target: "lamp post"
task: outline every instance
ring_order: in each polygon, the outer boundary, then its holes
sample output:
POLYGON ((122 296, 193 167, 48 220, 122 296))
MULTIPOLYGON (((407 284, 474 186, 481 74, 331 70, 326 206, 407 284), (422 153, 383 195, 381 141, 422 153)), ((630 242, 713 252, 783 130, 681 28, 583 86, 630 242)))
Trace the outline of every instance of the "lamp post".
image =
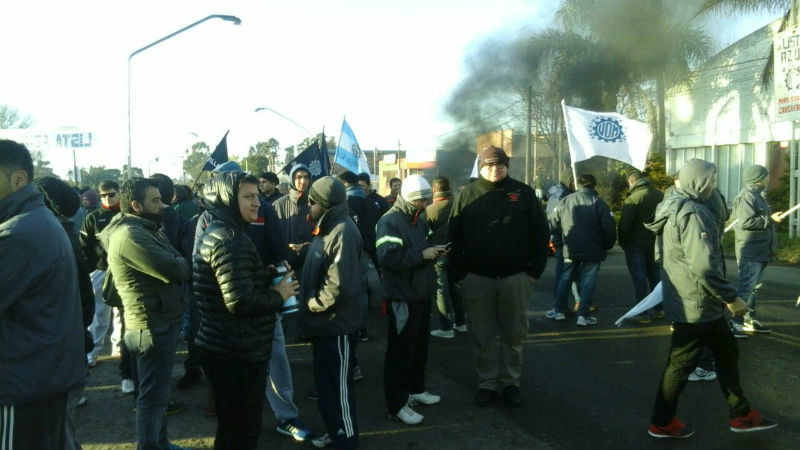
POLYGON ((136 50, 129 55, 128 62, 127 93, 127 115, 128 137, 128 178, 132 178, 131 135, 131 62, 133 57, 142 52, 181 33, 206 21, 212 19, 219 19, 232 22, 235 26, 241 24, 241 19, 235 16, 229 15, 220 15, 216 14, 208 16, 193 23, 174 32, 143 47, 136 50))

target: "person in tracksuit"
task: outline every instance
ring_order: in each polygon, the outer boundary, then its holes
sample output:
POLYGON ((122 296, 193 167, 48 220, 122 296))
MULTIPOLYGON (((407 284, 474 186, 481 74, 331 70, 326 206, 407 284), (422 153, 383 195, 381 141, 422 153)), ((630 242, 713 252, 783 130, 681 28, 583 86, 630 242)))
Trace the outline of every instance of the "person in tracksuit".
POLYGON ((303 334, 310 337, 313 347, 313 368, 318 407, 328 433, 312 440, 313 446, 352 449, 359 447, 359 439, 354 384, 350 375, 357 334, 363 320, 364 311, 362 304, 366 289, 361 269, 362 245, 360 233, 349 215, 345 187, 339 180, 329 176, 315 181, 309 192, 310 217, 315 224, 300 279, 300 306, 299 325, 303 334))

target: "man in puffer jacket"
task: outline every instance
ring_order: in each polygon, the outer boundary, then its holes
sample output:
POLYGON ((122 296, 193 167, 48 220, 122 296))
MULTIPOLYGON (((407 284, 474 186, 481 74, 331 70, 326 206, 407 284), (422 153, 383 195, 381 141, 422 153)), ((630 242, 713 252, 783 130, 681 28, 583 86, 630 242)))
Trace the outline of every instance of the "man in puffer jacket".
POLYGON ((679 176, 680 186, 658 206, 655 218, 647 227, 661 236, 663 263, 661 276, 663 284, 664 308, 667 318, 672 321, 672 338, 666 366, 662 374, 652 412, 648 433, 655 438, 684 438, 692 435, 695 431, 675 417, 678 398, 686 384, 689 375, 695 368, 701 350, 706 344, 711 350, 715 359, 721 387, 728 404, 731 431, 738 432, 758 431, 776 427, 775 422, 762 418, 759 412, 751 408, 739 383, 737 344, 723 315, 726 308, 734 316, 742 316, 748 308, 723 274, 722 254, 719 242, 721 237, 716 219, 706 204, 716 184, 716 170, 713 164, 697 159, 691 159, 681 168, 679 176))
POLYGON ((362 244, 358 228, 349 216, 345 187, 340 181, 328 176, 318 180, 312 185, 309 193, 310 215, 316 224, 300 280, 301 290, 299 297, 301 307, 299 320, 302 333, 312 339, 314 380, 318 399, 318 405, 327 433, 311 442, 318 447, 330 445, 338 449, 353 449, 359 446, 358 428, 353 378, 350 374, 355 351, 356 335, 363 321, 365 286, 361 270, 362 244))
POLYGON ((199 353, 203 370, 211 385, 214 397, 218 422, 215 444, 216 449, 248 449, 256 447, 261 428, 263 393, 266 388, 268 365, 277 311, 285 299, 296 293, 297 281, 289 282, 285 276, 275 287, 270 287, 271 274, 264 266, 252 241, 247 235, 246 226, 258 218, 259 201, 256 177, 238 171, 218 173, 205 188, 206 205, 212 220, 201 236, 194 257, 193 285, 200 317, 199 329, 194 343, 199 353))
POLYGON ((378 222, 376 246, 386 294, 389 323, 387 348, 385 356, 384 374, 385 394, 390 418, 409 424, 419 424, 424 417, 412 409, 413 403, 434 404, 440 402, 440 396, 428 393, 425 389, 425 367, 428 351, 431 299, 435 289, 435 275, 433 261, 436 257, 446 254, 443 246, 430 246, 427 240, 428 232, 424 211, 432 196, 431 186, 421 175, 412 175, 406 179, 393 206, 378 222))

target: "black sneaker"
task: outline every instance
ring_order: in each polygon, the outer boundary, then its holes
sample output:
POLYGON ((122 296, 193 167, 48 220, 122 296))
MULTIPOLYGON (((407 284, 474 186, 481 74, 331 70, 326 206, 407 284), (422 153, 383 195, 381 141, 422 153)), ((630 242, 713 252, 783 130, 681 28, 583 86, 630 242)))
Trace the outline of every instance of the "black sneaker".
POLYGON ((479 406, 486 406, 494 402, 497 396, 496 392, 488 389, 478 389, 475 398, 475 403, 479 406))
POLYGON ((364 342, 368 341, 369 339, 366 328, 362 328, 359 332, 359 336, 358 337, 359 341, 364 342))
POLYGON ((517 407, 521 405, 522 402, 519 389, 517 386, 509 385, 504 388, 502 393, 505 401, 509 406, 517 407))
POLYGON ((198 384, 199 384, 201 376, 201 372, 199 369, 195 369, 186 372, 177 382, 176 387, 179 390, 185 390, 198 384))
POLYGON ((314 401, 318 400, 318 397, 316 391, 312 390, 306 394, 306 399, 314 401))

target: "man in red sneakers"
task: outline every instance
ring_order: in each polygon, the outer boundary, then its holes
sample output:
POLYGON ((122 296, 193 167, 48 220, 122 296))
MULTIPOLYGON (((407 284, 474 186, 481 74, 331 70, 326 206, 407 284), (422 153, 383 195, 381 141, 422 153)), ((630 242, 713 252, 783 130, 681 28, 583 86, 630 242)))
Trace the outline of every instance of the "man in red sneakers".
POLYGON ((694 434, 694 430, 675 418, 678 398, 695 367, 701 350, 706 344, 713 354, 716 363, 719 382, 729 407, 730 429, 735 432, 747 432, 760 431, 776 427, 777 423, 761 417, 760 413, 750 407, 739 383, 737 343, 723 315, 726 307, 734 317, 744 315, 748 308, 724 275, 721 249, 719 244, 720 232, 713 215, 705 203, 716 186, 716 168, 712 163, 693 158, 681 168, 679 175, 680 186, 657 207, 654 221, 646 226, 661 236, 663 264, 661 269, 666 317, 672 321, 672 338, 667 363, 659 384, 648 433, 655 438, 685 438, 694 434))

